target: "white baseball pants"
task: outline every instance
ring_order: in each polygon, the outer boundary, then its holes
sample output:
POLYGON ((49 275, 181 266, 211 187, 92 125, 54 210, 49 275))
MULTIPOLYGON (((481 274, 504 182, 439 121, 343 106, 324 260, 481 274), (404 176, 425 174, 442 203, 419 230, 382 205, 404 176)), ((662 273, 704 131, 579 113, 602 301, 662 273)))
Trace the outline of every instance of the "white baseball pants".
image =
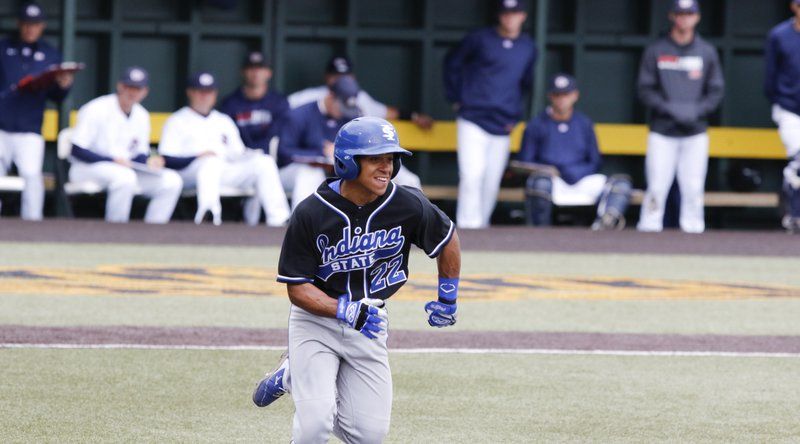
POLYGON ((423 188, 419 177, 404 166, 401 166, 396 176, 392 180, 396 185, 407 186, 419 189, 423 188))
POLYGON ((86 163, 75 160, 70 169, 69 175, 72 182, 81 182, 88 181, 96 183, 107 191, 105 218, 107 222, 124 223, 129 221, 132 202, 135 194, 140 193, 150 198, 144 220, 147 223, 157 223, 161 224, 169 222, 181 193, 183 182, 179 174, 174 171, 165 169, 155 174, 140 172, 113 162, 106 162, 86 163))
POLYGON ((567 183, 560 177, 554 177, 553 182, 552 197, 554 205, 563 206, 590 205, 595 204, 602 194, 607 178, 604 174, 593 174, 584 177, 574 184, 571 185, 567 183))
POLYGON ((374 341, 335 319, 313 315, 298 307, 292 305, 289 320, 289 352, 291 376, 291 393, 295 406, 292 436, 294 444, 327 443, 332 433, 345 443, 369 444, 383 442, 389 430, 392 404, 392 379, 386 344, 388 334, 381 334, 374 341))
POLYGON ((459 183, 457 210, 457 223, 459 228, 484 228, 489 226, 490 219, 496 203, 502 177, 509 155, 510 137, 493 135, 485 131, 476 124, 467 120, 459 118, 457 124, 459 183))
POLYGON ((641 208, 638 230, 656 232, 663 230, 663 216, 669 190, 677 174, 678 184, 681 194, 679 225, 684 232, 693 233, 701 233, 705 230, 704 215, 704 190, 707 170, 709 141, 707 133, 686 137, 670 137, 650 132, 648 138, 648 144, 645 162, 645 169, 648 187, 641 208))
POLYGON ((306 198, 314 193, 321 183, 325 181, 326 175, 323 168, 301 163, 292 163, 281 168, 279 172, 281 182, 285 191, 291 193, 292 210, 297 207, 296 206, 306 198))
POLYGON ((789 158, 795 156, 800 150, 800 115, 790 112, 775 104, 772 108, 772 118, 778 127, 779 135, 789 158))
POLYGON ((42 173, 45 143, 43 137, 36 133, 22 133, 8 132, 0 130, 0 175, 6 175, 13 161, 16 166, 20 177, 24 179, 25 186, 22 192, 21 218, 25 220, 39 220, 43 219, 44 193, 44 185, 42 173))
POLYGON ((259 202, 266 213, 267 225, 274 226, 283 226, 291 215, 284 191, 279 180, 277 167, 273 159, 264 154, 258 154, 245 157, 238 161, 229 161, 216 156, 210 156, 197 159, 179 172, 184 182, 184 188, 197 188, 198 214, 203 214, 207 211, 211 211, 215 215, 219 215, 221 212, 220 187, 225 186, 243 189, 254 188, 259 202))

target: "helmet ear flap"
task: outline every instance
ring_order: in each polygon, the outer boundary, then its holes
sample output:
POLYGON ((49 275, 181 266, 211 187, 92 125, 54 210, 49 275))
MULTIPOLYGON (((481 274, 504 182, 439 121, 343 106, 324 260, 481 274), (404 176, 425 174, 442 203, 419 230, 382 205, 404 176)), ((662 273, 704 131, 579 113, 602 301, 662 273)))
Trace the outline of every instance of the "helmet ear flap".
POLYGON ((401 156, 402 155, 398 153, 394 153, 393 156, 393 168, 391 177, 392 179, 396 177, 397 176, 402 165, 401 156))

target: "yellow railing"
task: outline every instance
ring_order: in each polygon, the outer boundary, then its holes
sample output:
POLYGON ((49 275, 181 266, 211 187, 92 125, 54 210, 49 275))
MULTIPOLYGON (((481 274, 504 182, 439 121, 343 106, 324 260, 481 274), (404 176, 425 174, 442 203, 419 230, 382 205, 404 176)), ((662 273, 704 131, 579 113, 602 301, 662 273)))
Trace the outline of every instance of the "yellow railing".
MULTIPOLYGON (((784 159, 786 155, 776 129, 768 128, 713 127, 709 130, 710 140, 710 157, 725 158, 784 159)), ((455 152, 456 142, 456 126, 454 121, 437 121, 431 130, 423 130, 407 121, 395 122, 403 146, 413 151, 442 152, 455 152)), ((643 125, 625 124, 601 124, 595 126, 601 153, 607 155, 634 155, 643 156, 646 151, 647 127, 643 125)), ((42 131, 46 141, 55 141, 57 133, 57 113, 49 109, 45 114, 42 131)), ((151 143, 157 144, 169 113, 151 113, 151 143)), ((512 133, 512 151, 518 152, 524 125, 519 123, 512 133)), ((76 112, 72 111, 70 118, 71 125, 75 124, 76 112)))

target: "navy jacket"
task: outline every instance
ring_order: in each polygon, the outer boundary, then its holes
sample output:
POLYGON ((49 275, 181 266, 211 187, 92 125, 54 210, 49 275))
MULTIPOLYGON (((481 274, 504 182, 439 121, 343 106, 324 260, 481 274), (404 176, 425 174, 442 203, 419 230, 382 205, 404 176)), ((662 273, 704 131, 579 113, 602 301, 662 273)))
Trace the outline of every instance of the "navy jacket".
POLYGON ((319 107, 319 102, 312 102, 294 109, 290 111, 281 131, 280 142, 278 152, 278 166, 282 167, 292 163, 292 157, 296 155, 309 156, 322 156, 325 140, 333 142, 338 131, 346 122, 345 120, 338 120, 322 114, 319 107))
POLYGON ((459 104, 458 113, 460 117, 475 123, 489 133, 497 135, 508 135, 523 114, 523 97, 530 90, 532 82, 532 70, 537 57, 537 50, 533 39, 524 33, 514 40, 501 37, 493 27, 476 30, 467 35, 458 46, 454 48, 447 54, 444 65, 444 84, 446 97, 449 102, 459 104))
POLYGON ((597 143, 593 123, 589 117, 575 109, 570 121, 555 121, 546 110, 528 122, 524 133, 520 152, 517 156, 519 160, 549 165, 556 167, 564 181, 571 185, 589 175, 599 173, 602 162, 597 143))
POLYGON ((289 104, 285 96, 277 92, 271 90, 261 99, 253 101, 245 97, 241 89, 237 89, 223 100, 218 109, 232 118, 239 130, 242 139, 245 145, 250 148, 257 148, 267 151, 269 142, 272 137, 280 135, 280 128, 289 112, 289 104))
POLYGON ((44 71, 51 65, 59 63, 63 60, 60 52, 47 43, 41 40, 31 45, 25 44, 16 37, 0 40, 0 130, 11 132, 32 132, 40 135, 46 100, 60 102, 69 92, 60 88, 55 84, 45 90, 33 92, 25 92, 11 89, 26 75, 36 75, 44 71))
POLYGON ((794 29, 794 19, 792 18, 774 27, 769 34, 765 50, 766 71, 764 81, 764 91, 771 103, 779 105, 787 111, 800 115, 800 63, 800 32, 794 29))

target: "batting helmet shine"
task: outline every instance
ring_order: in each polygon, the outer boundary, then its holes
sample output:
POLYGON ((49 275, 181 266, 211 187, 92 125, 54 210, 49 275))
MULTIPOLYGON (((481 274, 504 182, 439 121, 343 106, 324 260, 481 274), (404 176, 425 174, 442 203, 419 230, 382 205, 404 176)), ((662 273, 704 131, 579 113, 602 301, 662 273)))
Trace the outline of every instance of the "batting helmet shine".
MULTIPOLYGON (((347 180, 355 179, 359 174, 360 166, 356 157, 392 153, 410 155, 412 153, 400 147, 397 132, 391 123, 383 119, 375 117, 359 117, 347 123, 338 131, 334 144, 334 166, 335 174, 342 179, 347 180)), ((392 178, 396 177, 401 165, 400 155, 394 155, 392 178)))

